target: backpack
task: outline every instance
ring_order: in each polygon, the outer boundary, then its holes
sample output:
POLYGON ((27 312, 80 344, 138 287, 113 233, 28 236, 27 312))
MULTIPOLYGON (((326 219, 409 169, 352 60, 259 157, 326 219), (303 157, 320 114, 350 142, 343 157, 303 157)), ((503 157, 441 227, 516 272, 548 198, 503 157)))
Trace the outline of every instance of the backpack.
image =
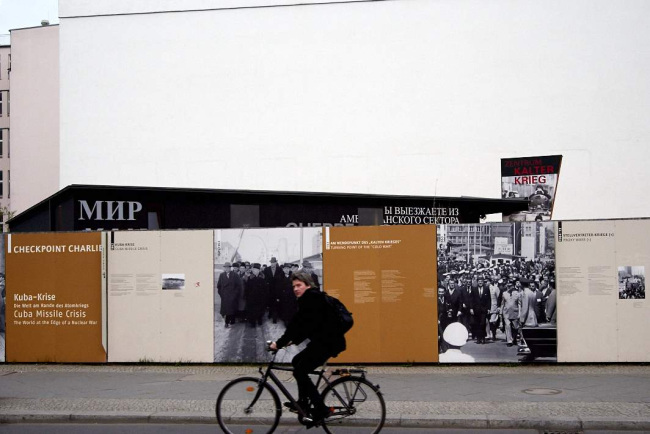
POLYGON ((352 316, 352 314, 341 301, 336 298, 331 296, 323 291, 323 293, 325 300, 329 308, 329 312, 331 320, 338 332, 342 335, 351 329, 354 323, 352 316))

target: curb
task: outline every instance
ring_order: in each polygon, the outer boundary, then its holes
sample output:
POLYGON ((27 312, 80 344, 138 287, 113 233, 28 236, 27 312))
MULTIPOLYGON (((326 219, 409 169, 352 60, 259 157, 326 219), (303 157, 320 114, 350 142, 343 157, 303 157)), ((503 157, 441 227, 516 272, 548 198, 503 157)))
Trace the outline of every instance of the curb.
MULTIPOLYGON (((527 429, 569 431, 598 430, 650 430, 650 419, 620 418, 581 418, 525 419, 500 416, 464 416, 460 417, 451 415, 432 418, 413 417, 409 418, 386 418, 385 427, 426 428, 437 428, 488 429, 492 430, 507 429, 527 429)), ((216 418, 205 414, 187 413, 154 413, 138 412, 126 413, 106 412, 82 412, 78 413, 56 412, 38 413, 30 412, 0 413, 0 424, 35 423, 119 423, 123 424, 138 423, 161 424, 217 424, 216 418)), ((293 418, 282 418, 281 425, 298 426, 298 422, 293 418)))

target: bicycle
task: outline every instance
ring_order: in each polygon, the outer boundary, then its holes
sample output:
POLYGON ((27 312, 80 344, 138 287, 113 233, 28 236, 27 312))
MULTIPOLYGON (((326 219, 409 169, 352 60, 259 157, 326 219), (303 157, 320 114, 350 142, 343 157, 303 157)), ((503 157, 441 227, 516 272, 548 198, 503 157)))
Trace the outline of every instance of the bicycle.
MULTIPOLYGON (((229 382, 221 391, 216 402, 216 415, 219 425, 226 434, 241 434, 273 433, 279 424, 282 412, 282 407, 278 393, 271 383, 275 385, 297 410, 299 422, 304 425, 312 422, 307 409, 302 408, 273 371, 293 371, 292 367, 279 366, 275 362, 277 351, 268 350, 273 354, 268 365, 259 367, 260 377, 240 377, 229 382)), ((323 421, 322 426, 328 434, 337 434, 354 425, 357 430, 364 428, 371 434, 379 433, 384 424, 386 411, 383 396, 379 389, 379 385, 374 385, 366 379, 366 371, 360 368, 354 369, 341 368, 333 370, 330 377, 326 375, 328 369, 324 367, 311 373, 317 377, 316 388, 324 387, 321 394, 326 406, 330 408, 331 415, 323 421)))

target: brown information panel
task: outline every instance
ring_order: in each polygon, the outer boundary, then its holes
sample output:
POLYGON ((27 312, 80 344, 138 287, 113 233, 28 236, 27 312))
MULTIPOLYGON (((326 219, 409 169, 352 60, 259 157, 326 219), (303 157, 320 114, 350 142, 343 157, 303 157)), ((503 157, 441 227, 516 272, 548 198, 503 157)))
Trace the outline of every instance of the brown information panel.
POLYGON ((101 233, 39 233, 35 234, 11 234, 6 236, 6 326, 6 358, 8 362, 106 362, 106 352, 102 342, 102 260, 101 233))
POLYGON ((324 262, 324 284, 328 293, 340 299, 353 314, 355 325, 346 336, 348 349, 332 362, 375 362, 379 363, 404 362, 438 362, 436 270, 436 225, 422 226, 383 226, 326 228, 323 242, 324 262))

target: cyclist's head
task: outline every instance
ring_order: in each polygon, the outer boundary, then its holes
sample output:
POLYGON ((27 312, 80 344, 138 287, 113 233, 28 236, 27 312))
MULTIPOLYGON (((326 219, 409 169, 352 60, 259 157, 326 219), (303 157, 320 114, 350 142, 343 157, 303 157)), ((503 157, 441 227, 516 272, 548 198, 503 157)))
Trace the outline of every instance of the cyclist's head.
POLYGON ((308 287, 314 287, 315 285, 312 278, 311 274, 308 273, 304 271, 297 271, 292 274, 291 278, 292 282, 297 281, 295 280, 302 282, 308 287))
POLYGON ((291 276, 294 293, 298 298, 308 289, 314 287, 314 283, 310 274, 306 272, 302 271, 297 271, 291 276))

